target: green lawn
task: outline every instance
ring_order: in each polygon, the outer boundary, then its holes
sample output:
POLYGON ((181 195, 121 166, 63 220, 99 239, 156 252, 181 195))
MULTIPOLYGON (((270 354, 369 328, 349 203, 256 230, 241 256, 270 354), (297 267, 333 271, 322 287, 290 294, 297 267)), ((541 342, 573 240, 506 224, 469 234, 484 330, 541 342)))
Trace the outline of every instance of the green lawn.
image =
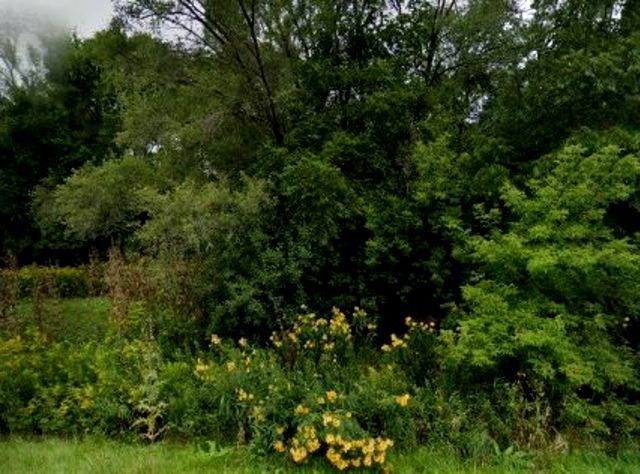
MULTIPOLYGON (((322 465, 309 465, 299 469, 277 458, 259 458, 242 449, 224 449, 206 453, 193 445, 159 444, 148 446, 133 445, 98 439, 79 440, 63 440, 57 439, 29 440, 18 437, 0 441, 0 473, 168 473, 242 473, 331 472, 322 465)), ((391 460, 397 473, 519 473, 536 472, 589 474, 603 473, 628 474, 640 472, 640 452, 627 451, 613 458, 597 453, 580 452, 552 457, 538 456, 505 455, 501 461, 491 464, 480 464, 469 461, 465 462, 445 452, 425 448, 409 454, 391 460)))

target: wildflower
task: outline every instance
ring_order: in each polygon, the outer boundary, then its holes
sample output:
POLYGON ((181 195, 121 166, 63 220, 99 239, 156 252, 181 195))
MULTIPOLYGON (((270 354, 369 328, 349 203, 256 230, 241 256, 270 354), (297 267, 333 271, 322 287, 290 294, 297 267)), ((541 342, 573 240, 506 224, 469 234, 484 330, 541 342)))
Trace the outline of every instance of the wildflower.
POLYGON ((202 359, 198 358, 196 364, 195 368, 194 373, 197 377, 204 377, 211 367, 202 360, 202 359))
POLYGON ((292 458, 294 462, 299 463, 300 463, 305 460, 308 454, 306 448, 302 447, 298 447, 300 448, 291 448, 290 453, 292 458))
POLYGON ((243 337, 238 340, 238 344, 242 347, 247 347, 248 343, 248 340, 245 338, 243 337))
POLYGON ((325 438, 325 442, 330 445, 335 444, 336 440, 336 438, 334 434, 332 433, 328 433, 325 438))
POLYGON ((307 441, 306 446, 308 452, 312 453, 320 449, 321 446, 319 441, 317 437, 313 437, 307 441))
POLYGON ((226 363, 226 367, 228 372, 233 372, 236 368, 236 364, 234 363, 236 362, 230 361, 226 363))
POLYGON ((398 405, 402 407, 406 407, 408 404, 411 398, 409 394, 404 394, 402 395, 396 396, 395 399, 398 405))
POLYGON ((270 339, 271 341, 276 348, 278 348, 282 346, 282 342, 278 336, 274 331, 270 337, 270 339))
POLYGON ((332 402, 336 400, 337 396, 337 393, 333 390, 331 390, 326 392, 326 397, 329 402, 332 402))
POLYGON ((327 451, 326 456, 333 465, 339 469, 342 470, 346 469, 349 465, 349 462, 343 459, 339 453, 332 448, 329 448, 327 451))
POLYGON ((325 413, 321 416, 323 417, 323 422, 324 426, 332 426, 336 428, 340 426, 341 422, 340 421, 337 417, 330 413, 325 413))
POLYGON ((391 346, 387 345, 389 344, 385 344, 381 346, 381 350, 384 352, 390 352, 391 350, 391 346))
POLYGON ((295 409, 295 411, 294 411, 296 415, 301 416, 307 415, 310 411, 309 408, 308 408, 301 404, 299 404, 295 409))
POLYGON ((255 420, 259 422, 264 421, 265 417, 264 416, 263 410, 262 408, 258 406, 254 406, 252 410, 252 413, 255 420))
POLYGON ((274 449, 279 453, 280 453, 284 452, 286 448, 285 447, 284 443, 282 441, 278 441, 274 443, 274 449))
POLYGON ((236 390, 238 400, 241 401, 248 401, 253 400, 254 397, 253 394, 247 392, 241 388, 236 390))
POLYGON ((392 334, 391 337, 391 344, 393 348, 395 348, 402 347, 406 345, 404 341, 403 341, 394 334, 392 334))
POLYGON ((218 335, 214 334, 211 337, 211 344, 215 346, 217 346, 221 344, 222 340, 218 335))

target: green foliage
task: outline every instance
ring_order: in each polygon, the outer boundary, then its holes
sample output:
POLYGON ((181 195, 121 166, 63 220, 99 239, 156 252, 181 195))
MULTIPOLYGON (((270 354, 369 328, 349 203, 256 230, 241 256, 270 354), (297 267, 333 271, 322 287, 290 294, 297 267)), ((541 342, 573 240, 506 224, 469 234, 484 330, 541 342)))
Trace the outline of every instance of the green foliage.
POLYGON ((110 160, 99 166, 88 164, 68 178, 50 194, 41 195, 37 204, 39 217, 43 227, 55 225, 59 220, 63 223, 66 237, 71 240, 87 241, 94 242, 99 239, 108 239, 118 241, 141 226, 144 210, 144 202, 139 192, 144 187, 151 185, 154 181, 153 168, 146 160, 132 156, 126 156, 119 160, 110 160))
POLYGON ((101 293, 95 283, 100 265, 79 269, 4 271, 0 281, 0 321, 7 386, 3 393, 3 429, 65 433, 95 431, 156 440, 170 433, 251 444, 258 452, 285 451, 296 463, 321 454, 340 469, 383 455, 389 438, 407 448, 434 438, 462 454, 524 462, 517 449, 561 446, 590 437, 616 444, 638 435, 638 412, 640 168, 638 1, 536 0, 526 15, 524 3, 504 0, 270 1, 119 0, 119 19, 89 40, 72 39, 47 46, 40 70, 22 84, 10 75, 18 66, 15 43, 0 44, 9 83, 0 96, 0 246, 19 252, 20 261, 80 262, 91 245, 104 257, 111 246, 103 286, 107 298, 93 308, 62 297, 101 293), (323 315, 335 307, 361 307, 378 315, 375 326, 360 309, 350 318, 336 310, 326 318, 296 314, 303 303, 323 315), (131 26, 155 26, 154 35, 132 32, 131 26), (83 310, 101 314, 78 318, 77 331, 69 323, 83 310), (207 350, 212 331, 226 342, 207 350), (161 37, 167 26, 176 27, 172 41, 161 37), (255 345, 243 344, 250 333, 255 345))
POLYGON ((114 138, 118 120, 115 94, 108 82, 105 63, 94 47, 98 40, 81 41, 74 38, 47 38, 44 52, 43 77, 17 85, 0 98, 0 244, 5 251, 13 251, 29 261, 40 256, 39 247, 60 249, 61 243, 41 241, 33 218, 30 214, 30 194, 45 180, 48 187, 57 185, 75 169, 88 162, 97 163, 108 157, 115 149, 114 138))
POLYGON ((638 431, 638 425, 629 417, 622 426, 609 420, 609 404, 632 399, 640 387, 638 383, 636 344, 625 327, 636 324, 639 261, 636 238, 617 238, 606 217, 612 205, 628 201, 636 192, 640 168, 638 155, 622 153, 618 147, 608 146, 586 155, 577 146, 568 146, 550 157, 546 173, 530 180, 526 192, 508 183, 503 189, 503 200, 512 217, 508 228, 485 237, 474 236, 469 242, 469 259, 477 269, 476 282, 465 287, 463 292, 467 311, 454 317, 456 331, 446 331, 441 338, 448 346, 444 362, 446 367, 468 380, 487 381, 497 377, 513 380, 523 376, 531 388, 541 384, 544 396, 551 400, 554 420, 561 426, 584 426, 588 433, 610 435, 613 430, 630 435, 638 431))

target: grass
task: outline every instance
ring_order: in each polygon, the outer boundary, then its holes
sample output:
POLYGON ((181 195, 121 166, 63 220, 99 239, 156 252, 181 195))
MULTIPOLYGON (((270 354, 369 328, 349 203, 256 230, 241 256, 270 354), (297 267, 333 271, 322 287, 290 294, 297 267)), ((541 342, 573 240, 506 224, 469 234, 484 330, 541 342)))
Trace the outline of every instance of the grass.
POLYGON ((110 328, 109 313, 111 305, 109 300, 103 296, 94 298, 70 298, 50 300, 40 303, 39 309, 30 298, 21 300, 17 307, 17 313, 19 320, 23 322, 40 320, 45 333, 54 340, 67 340, 80 343, 90 340, 101 341, 110 328))
MULTIPOLYGON (((307 465, 300 468, 278 458, 261 458, 241 448, 214 449, 208 453, 196 446, 164 443, 147 446, 126 444, 118 442, 93 438, 81 440, 75 439, 66 440, 53 438, 31 439, 14 437, 0 441, 0 473, 98 473, 200 473, 204 472, 227 473, 322 473, 331 471, 322 464, 307 465)), ((597 452, 578 451, 570 454, 546 455, 525 455, 517 453, 501 457, 489 463, 480 463, 469 460, 465 461, 441 449, 423 448, 414 452, 393 458, 392 463, 397 473, 440 473, 444 474, 471 473, 477 474, 492 473, 502 474, 535 472, 590 474, 602 473, 623 474, 640 472, 640 452, 633 451, 622 452, 613 458, 597 452)))

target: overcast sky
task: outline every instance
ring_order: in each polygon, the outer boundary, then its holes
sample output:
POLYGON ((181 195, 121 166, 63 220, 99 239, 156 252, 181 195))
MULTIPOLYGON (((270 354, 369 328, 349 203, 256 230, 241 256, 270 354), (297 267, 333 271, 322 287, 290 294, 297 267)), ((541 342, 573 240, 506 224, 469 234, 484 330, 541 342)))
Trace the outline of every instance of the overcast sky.
POLYGON ((88 36, 97 30, 107 26, 112 14, 112 5, 111 0, 0 0, 0 16, 5 16, 7 11, 12 15, 26 16, 30 18, 34 14, 47 21, 66 28, 75 30, 80 36, 88 36))

